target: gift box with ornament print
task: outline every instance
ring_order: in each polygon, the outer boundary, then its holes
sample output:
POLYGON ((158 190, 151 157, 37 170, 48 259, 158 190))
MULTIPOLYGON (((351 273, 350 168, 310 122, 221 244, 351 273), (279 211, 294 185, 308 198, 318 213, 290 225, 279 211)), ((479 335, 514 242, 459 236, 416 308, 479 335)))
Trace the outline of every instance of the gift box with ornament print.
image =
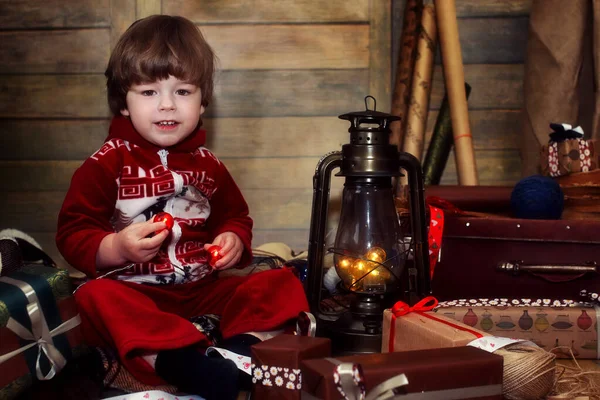
POLYGON ((588 172, 598 168, 598 155, 595 149, 598 140, 570 139, 559 142, 551 142, 547 145, 542 146, 541 169, 543 174, 553 177, 562 176, 578 172, 588 172))
POLYGON ((328 357, 331 353, 331 340, 327 338, 283 334, 251 346, 252 366, 252 379, 253 383, 252 398, 270 400, 268 399, 297 400, 301 399, 302 379, 302 374, 300 370, 300 362, 306 359, 328 357))
POLYGON ((600 312, 600 308, 590 303, 580 303, 570 300, 530 299, 463 299, 461 300, 441 302, 436 309, 437 314, 460 322, 473 328, 495 336, 529 340, 546 350, 554 352, 559 358, 571 358, 571 352, 576 358, 585 359, 597 359, 599 355, 598 346, 597 320, 600 312))

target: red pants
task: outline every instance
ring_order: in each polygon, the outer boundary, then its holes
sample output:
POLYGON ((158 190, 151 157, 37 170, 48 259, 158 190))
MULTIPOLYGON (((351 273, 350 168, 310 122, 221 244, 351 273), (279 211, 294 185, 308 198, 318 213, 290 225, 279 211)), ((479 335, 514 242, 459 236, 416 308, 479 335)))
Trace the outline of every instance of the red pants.
POLYGON ((75 296, 82 320, 82 330, 87 344, 94 346, 109 346, 117 350, 122 363, 141 382, 153 385, 164 383, 155 373, 153 369, 141 356, 146 354, 193 345, 208 346, 208 339, 189 322, 190 317, 211 313, 221 315, 220 327, 224 338, 251 331, 265 331, 277 329, 302 311, 308 311, 308 305, 302 284, 289 269, 277 269, 242 277, 234 276, 220 279, 210 276, 193 283, 171 286, 147 285, 104 279, 89 281, 76 291, 75 296))

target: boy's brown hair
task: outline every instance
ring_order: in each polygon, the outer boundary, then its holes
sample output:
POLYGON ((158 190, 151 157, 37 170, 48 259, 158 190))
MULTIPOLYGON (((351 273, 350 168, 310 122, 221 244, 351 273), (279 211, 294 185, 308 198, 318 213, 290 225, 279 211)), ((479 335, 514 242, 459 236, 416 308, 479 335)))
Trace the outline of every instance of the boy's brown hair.
POLYGON ((172 76, 197 86, 201 89, 202 105, 206 107, 211 99, 213 91, 213 80, 215 65, 215 55, 197 27, 189 20, 181 16, 153 15, 134 22, 120 38, 111 55, 106 71, 108 104, 113 115, 120 115, 121 110, 127 109, 126 95, 131 85, 152 82, 172 76))

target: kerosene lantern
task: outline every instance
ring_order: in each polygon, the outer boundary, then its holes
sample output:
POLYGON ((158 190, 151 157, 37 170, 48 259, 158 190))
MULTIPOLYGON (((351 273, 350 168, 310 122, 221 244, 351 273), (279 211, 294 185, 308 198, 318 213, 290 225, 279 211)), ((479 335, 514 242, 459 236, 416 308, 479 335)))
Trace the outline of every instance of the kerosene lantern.
POLYGON ((381 352, 381 327, 383 310, 400 299, 412 305, 430 293, 429 266, 422 171, 419 161, 409 153, 399 152, 396 146, 389 143, 390 123, 400 118, 377 111, 373 96, 365 96, 365 111, 343 114, 338 117, 350 122, 350 143, 342 145, 342 151, 335 151, 324 156, 318 162, 313 180, 314 190, 310 231, 306 290, 311 310, 317 319, 317 335, 331 337, 334 355, 381 352), (348 312, 333 314, 320 307, 326 292, 323 286, 325 253, 333 253, 334 267, 341 280, 338 288, 352 298, 348 312), (326 249, 325 235, 329 202, 331 173, 339 167, 337 175, 345 178, 339 222, 333 247, 326 249), (411 233, 404 234, 395 206, 391 179, 402 175, 401 168, 408 174, 411 233), (373 109, 369 110, 368 99, 373 101, 373 109))

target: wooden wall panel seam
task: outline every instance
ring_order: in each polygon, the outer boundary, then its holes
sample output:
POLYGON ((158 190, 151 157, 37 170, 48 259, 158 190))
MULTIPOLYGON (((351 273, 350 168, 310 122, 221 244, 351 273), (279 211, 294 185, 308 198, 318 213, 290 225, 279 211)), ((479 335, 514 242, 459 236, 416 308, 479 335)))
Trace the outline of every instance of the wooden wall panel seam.
POLYGON ((178 0, 164 0, 162 10, 167 14, 179 14, 184 15, 195 22, 201 21, 237 23, 254 22, 259 21, 264 22, 299 21, 313 21, 364 20, 368 19, 368 0, 289 0, 285 1, 259 0, 253 0, 250 7, 243 7, 249 3, 240 0, 216 1, 211 1, 210 7, 200 1, 178 0))
POLYGON ((369 92, 364 95, 370 95, 377 99, 377 111, 390 112, 391 108, 391 92, 392 74, 391 76, 392 64, 390 59, 391 33, 391 0, 370 0, 369 5, 370 36, 369 53, 369 92))

